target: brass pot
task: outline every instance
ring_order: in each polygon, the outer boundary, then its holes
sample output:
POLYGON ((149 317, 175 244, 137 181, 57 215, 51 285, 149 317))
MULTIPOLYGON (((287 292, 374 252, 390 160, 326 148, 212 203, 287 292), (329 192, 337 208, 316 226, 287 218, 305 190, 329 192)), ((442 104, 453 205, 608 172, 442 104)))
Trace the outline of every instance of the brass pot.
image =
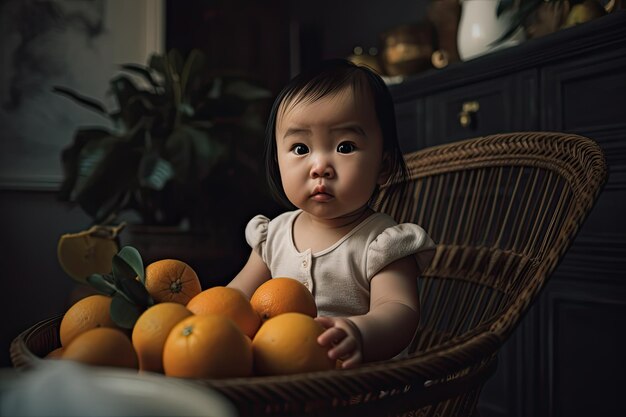
POLYGON ((395 27, 381 34, 381 60, 382 68, 385 74, 391 76, 404 76, 412 74, 431 68, 431 57, 433 52, 434 38, 434 28, 430 22, 425 21, 417 24, 408 24, 395 27))

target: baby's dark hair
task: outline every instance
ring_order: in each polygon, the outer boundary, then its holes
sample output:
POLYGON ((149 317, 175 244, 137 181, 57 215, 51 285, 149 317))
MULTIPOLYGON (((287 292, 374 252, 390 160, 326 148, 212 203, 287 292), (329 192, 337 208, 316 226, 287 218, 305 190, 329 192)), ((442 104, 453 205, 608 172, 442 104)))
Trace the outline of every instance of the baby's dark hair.
MULTIPOLYGON (((276 132, 277 118, 282 105, 302 100, 313 102, 339 91, 348 86, 352 86, 354 92, 362 91, 363 87, 369 89, 375 105, 375 110, 381 130, 383 139, 383 153, 386 157, 384 162, 390 174, 388 182, 389 189, 386 195, 391 195, 402 191, 408 174, 404 159, 398 143, 394 104, 390 92, 381 77, 369 68, 357 65, 347 60, 341 59, 324 60, 317 66, 308 71, 304 71, 291 80, 278 95, 273 104, 266 129, 265 140, 265 150, 266 172, 270 190, 275 199, 287 207, 293 208, 287 197, 283 188, 278 163, 276 141, 276 132)), ((369 202, 370 206, 374 206, 378 196, 379 189, 377 186, 369 202)))

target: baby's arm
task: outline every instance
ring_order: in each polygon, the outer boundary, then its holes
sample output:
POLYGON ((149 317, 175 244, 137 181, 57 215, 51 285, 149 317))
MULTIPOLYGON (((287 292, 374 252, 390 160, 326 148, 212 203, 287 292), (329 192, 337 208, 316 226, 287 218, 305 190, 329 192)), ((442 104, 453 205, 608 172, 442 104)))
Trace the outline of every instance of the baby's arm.
POLYGON ((263 283, 271 278, 271 273, 262 259, 253 249, 247 262, 243 268, 231 282, 226 286, 233 288, 239 289, 250 299, 255 290, 263 283))
POLYGON ((410 343, 419 322, 419 301, 417 283, 419 271, 413 255, 393 262, 384 268, 372 278, 370 292, 370 311, 364 315, 347 318, 335 318, 325 317, 316 319, 328 329, 317 339, 322 346, 333 346, 328 355, 333 359, 342 359, 344 368, 354 367, 360 363, 388 359, 399 353, 410 343))

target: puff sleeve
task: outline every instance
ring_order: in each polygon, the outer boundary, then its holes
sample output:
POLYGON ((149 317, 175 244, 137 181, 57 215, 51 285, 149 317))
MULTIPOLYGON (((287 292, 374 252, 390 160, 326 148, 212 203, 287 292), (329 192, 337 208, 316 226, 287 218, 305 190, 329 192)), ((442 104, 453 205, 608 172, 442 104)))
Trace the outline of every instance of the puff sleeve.
POLYGON ((415 224, 408 223, 404 223, 394 226, 388 227, 373 240, 368 247, 366 272, 368 280, 387 265, 397 260, 410 255, 415 255, 419 267, 420 273, 426 269, 432 260, 435 252, 435 245, 424 229, 415 224))
POLYGON ((266 254, 265 252, 269 220, 270 219, 262 215, 257 215, 249 221, 245 229, 245 237, 249 246, 260 255, 263 260, 266 261, 266 254))

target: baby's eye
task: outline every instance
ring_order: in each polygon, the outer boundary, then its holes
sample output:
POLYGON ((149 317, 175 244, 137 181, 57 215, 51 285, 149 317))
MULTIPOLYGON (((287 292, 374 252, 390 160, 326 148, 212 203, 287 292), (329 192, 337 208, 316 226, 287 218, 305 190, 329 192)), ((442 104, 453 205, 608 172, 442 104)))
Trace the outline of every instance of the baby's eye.
POLYGON ((347 142, 343 142, 339 144, 337 148, 337 152, 344 154, 352 153, 355 149, 355 145, 353 143, 347 142))
POLYGON ((292 152, 293 152, 297 155, 303 155, 308 153, 309 152, 309 148, 306 145, 302 144, 296 144, 292 146, 292 152))

